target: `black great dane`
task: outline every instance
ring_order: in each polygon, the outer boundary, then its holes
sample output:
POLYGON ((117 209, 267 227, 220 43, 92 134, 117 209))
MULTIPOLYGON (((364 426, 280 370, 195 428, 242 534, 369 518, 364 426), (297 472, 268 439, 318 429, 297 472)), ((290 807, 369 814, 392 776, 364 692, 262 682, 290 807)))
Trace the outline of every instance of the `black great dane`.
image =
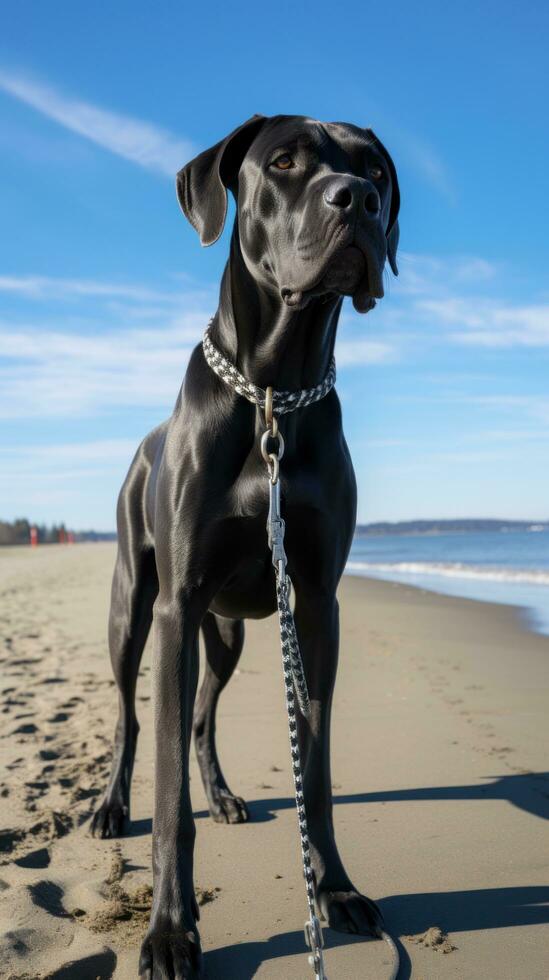
MULTIPOLYGON (((123 834, 129 815, 130 786, 138 729, 134 700, 140 660, 150 626, 154 622, 154 694, 156 757, 153 845, 154 894, 150 925, 141 952, 140 973, 147 978, 198 978, 203 976, 193 884, 194 825, 189 786, 189 750, 192 731, 212 818, 219 822, 240 823, 249 818, 244 801, 231 792, 220 768, 215 741, 215 715, 219 695, 236 667, 244 642, 244 619, 270 616, 276 610, 275 577, 266 535, 268 485, 259 443, 265 424, 259 410, 225 384, 208 366, 201 344, 194 349, 172 417, 145 438, 132 463, 118 503, 118 552, 114 574, 109 630, 110 653, 120 697, 112 773, 105 798, 93 819, 92 831, 105 838, 123 834), (203 634, 207 664, 196 706, 199 630, 203 634)), ((321 382, 330 366, 343 297, 351 295, 355 309, 366 314, 382 296, 385 259, 397 274, 399 190, 392 158, 371 130, 344 123, 324 123, 301 116, 255 116, 183 168, 176 179, 179 204, 205 246, 214 243, 223 232, 229 188, 236 198, 237 212, 217 310, 210 329, 211 341, 252 383, 281 390, 305 389, 321 382)), ((289 573, 295 589, 295 619, 311 701, 310 720, 299 717, 298 728, 317 905, 330 926, 343 932, 377 935, 382 919, 376 905, 357 890, 343 866, 333 834, 330 764, 330 714, 338 657, 338 605, 335 593, 349 552, 356 517, 356 483, 343 431, 339 401, 334 389, 322 400, 279 418, 286 449, 281 474, 289 573)))

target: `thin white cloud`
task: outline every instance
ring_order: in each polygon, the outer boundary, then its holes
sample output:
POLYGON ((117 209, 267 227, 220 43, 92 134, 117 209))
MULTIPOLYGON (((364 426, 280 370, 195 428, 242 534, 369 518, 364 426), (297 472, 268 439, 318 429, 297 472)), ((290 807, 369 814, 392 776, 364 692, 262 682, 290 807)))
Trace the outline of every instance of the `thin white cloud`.
POLYGON ((375 313, 387 330, 404 329, 411 341, 410 329, 417 344, 423 341, 482 348, 549 348, 549 304, 543 295, 530 293, 534 301, 527 303, 508 302, 505 296, 505 267, 475 255, 437 256, 402 252, 401 258, 401 277, 396 283, 390 283, 392 295, 389 308, 382 305, 375 313))
POLYGON ((397 354, 395 347, 391 344, 384 342, 361 339, 338 339, 335 351, 337 366, 342 368, 358 366, 377 365, 395 361, 397 354))
MULTIPOLYGON (((145 285, 31 275, 0 276, 0 291, 18 301, 17 317, 0 324, 0 418, 94 416, 130 408, 153 409, 157 418, 170 412, 180 387, 190 352, 201 336, 215 302, 212 294, 178 286, 173 291, 149 288, 145 285), (53 299, 72 300, 70 317, 53 308, 53 299), (44 301, 44 315, 28 317, 29 302, 44 301)), ((357 316, 346 305, 336 347, 338 369, 389 364, 405 359, 409 350, 422 343, 464 344, 549 346, 549 306, 538 304, 511 307, 498 300, 459 295, 458 283, 466 289, 480 277, 491 284, 498 268, 475 255, 447 259, 408 255, 406 263, 411 272, 405 295, 387 312, 383 304, 365 319, 357 316), (436 293, 433 283, 450 283, 450 294, 436 293)), ((340 373, 340 389, 344 395, 343 377, 340 373)))
MULTIPOLYGON (((501 393, 479 394, 457 390, 453 392, 446 391, 437 395, 429 394, 407 396, 408 400, 431 402, 439 407, 438 411, 445 411, 442 407, 446 403, 453 403, 461 406, 485 409, 490 413, 497 414, 504 425, 508 425, 507 419, 511 416, 511 425, 528 424, 534 421, 541 424, 541 428, 535 431, 543 438, 548 434, 549 420, 549 396, 537 394, 515 394, 501 393)), ((482 435, 481 424, 482 417, 486 418, 490 417, 484 412, 482 416, 477 413, 474 420, 474 434, 482 435)), ((529 438, 534 438, 536 433, 531 429, 529 438)), ((472 434, 470 429, 468 435, 472 434)))
MULTIPOLYGON (((55 330, 28 327, 17 329, 4 325, 0 332, 0 417, 7 418, 86 415, 94 415, 125 407, 155 408, 169 413, 179 390, 193 346, 200 340, 207 318, 205 311, 182 315, 155 329, 115 329, 96 335, 81 335, 55 330)), ((339 367, 374 365, 394 360, 395 353, 391 345, 369 340, 349 340, 339 342, 336 353, 339 367)))
POLYGON ((549 426, 549 398, 533 394, 523 395, 504 395, 495 394, 473 397, 469 399, 471 403, 475 402, 497 411, 511 412, 515 421, 520 412, 528 418, 536 420, 545 426, 549 426))
POLYGON ((446 165, 436 150, 428 143, 411 134, 401 131, 400 136, 400 141, 407 156, 415 167, 432 186, 452 204, 456 202, 456 194, 452 180, 446 165))
MULTIPOLYGON (((165 292, 140 285, 121 284, 92 280, 19 275, 0 277, 0 292, 16 297, 19 303, 17 319, 0 321, 0 419, 88 416, 89 417, 130 408, 152 410, 157 418, 170 413, 183 379, 188 359, 195 344, 199 342, 215 301, 212 294, 188 288, 165 292), (73 300, 70 317, 52 309, 52 299, 73 300), (29 302, 44 301, 45 317, 28 316, 29 302), (109 304, 106 318, 104 300, 109 304)), ((395 344, 376 338, 354 337, 345 331, 337 342, 336 355, 339 368, 383 364, 397 359, 395 344)))
POLYGON ((81 481, 83 477, 89 477, 112 472, 116 474, 127 468, 137 448, 137 440, 121 439, 111 439, 93 440, 88 442, 0 447, 0 461, 4 480, 11 489, 16 481, 20 481, 22 486, 30 477, 41 484, 61 484, 68 480, 81 481))
POLYGON ((64 520, 71 527, 93 526, 110 530, 115 527, 115 503, 118 492, 139 443, 139 439, 115 438, 65 443, 36 444, 0 447, 0 468, 3 476, 0 482, 0 512, 4 518, 11 519, 24 514, 39 523, 64 520))
MULTIPOLYGON (((93 416, 124 408, 151 408, 166 413, 170 412, 181 384, 190 352, 200 338, 207 320, 205 310, 198 310, 171 316, 155 329, 131 326, 106 329, 102 322, 101 332, 84 334, 30 325, 18 327, 0 324, 0 418, 93 416)), ((182 296, 180 305, 186 306, 182 296)))
POLYGON ((503 304, 501 300, 488 300, 481 297, 474 299, 452 296, 445 299, 425 299, 417 301, 416 308, 438 322, 463 328, 451 333, 449 339, 457 343, 483 347, 504 348, 521 346, 528 347, 549 347, 549 304, 514 305, 503 304))
POLYGON ((496 443, 506 443, 543 442, 549 441, 549 426, 545 429, 534 430, 524 429, 492 429, 479 432, 472 432, 468 433, 468 439, 473 442, 496 443))
MULTIPOLYGON (((431 471, 436 479, 440 479, 443 472, 446 477, 453 467, 457 467, 458 471, 465 465, 475 465, 477 473, 498 464, 511 462, 516 457, 515 453, 509 450, 483 450, 478 452, 458 452, 454 453, 436 452, 424 455, 420 453, 416 456, 406 461, 400 461, 385 465, 383 471, 384 477, 431 471)), ((454 517, 459 515, 453 513, 454 517)))
POLYGON ((438 151, 430 142, 404 126, 400 122, 396 122, 386 116, 380 118, 376 107, 376 116, 380 123, 373 126, 374 131, 391 150, 391 154, 394 155, 397 171, 402 170, 401 163, 405 162, 414 170, 434 189, 453 205, 456 200, 456 193, 454 183, 449 168, 438 151))
POLYGON ((369 449, 388 449, 408 447, 410 446, 410 440, 390 438, 378 438, 376 439, 370 439, 366 440, 362 443, 355 442, 354 445, 361 445, 369 449))
POLYGON ((121 284, 82 279, 75 279, 34 275, 21 275, 17 276, 0 276, 0 292, 30 299, 65 299, 85 297, 124 299, 139 302, 180 302, 180 293, 153 290, 130 284, 121 284))
MULTIPOLYGON (((190 141, 182 140, 165 129, 142 120, 106 109, 68 95, 58 88, 22 74, 0 69, 0 89, 68 129, 86 138, 112 152, 148 169, 173 177, 183 164, 198 152, 190 141)), ((426 141, 400 127, 391 127, 395 140, 414 168, 440 193, 453 203, 455 199, 455 191, 446 165, 436 150, 426 141)))
POLYGON ((399 256, 400 275, 396 292, 408 295, 446 295, 451 288, 463 290, 471 286, 476 288, 480 285, 494 280, 500 270, 496 264, 478 256, 470 255, 457 255, 449 257, 442 257, 425 254, 400 251, 399 256))
POLYGON ((191 142, 178 138, 168 131, 151 123, 105 109, 67 95, 50 85, 4 70, 0 70, 0 89, 66 128, 86 138, 105 149, 142 167, 173 178, 183 164, 195 155, 196 151, 191 142))

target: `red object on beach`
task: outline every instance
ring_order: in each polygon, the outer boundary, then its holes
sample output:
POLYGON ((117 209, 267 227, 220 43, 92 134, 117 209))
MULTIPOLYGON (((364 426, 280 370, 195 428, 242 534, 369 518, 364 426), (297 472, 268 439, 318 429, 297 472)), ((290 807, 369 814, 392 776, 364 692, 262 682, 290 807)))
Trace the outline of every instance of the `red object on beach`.
POLYGON ((64 528, 60 528, 58 534, 58 540, 60 544, 65 544, 66 542, 66 532, 64 528))
POLYGON ((31 547, 36 547, 38 544, 38 530, 36 526, 32 526, 30 529, 30 543, 31 547))

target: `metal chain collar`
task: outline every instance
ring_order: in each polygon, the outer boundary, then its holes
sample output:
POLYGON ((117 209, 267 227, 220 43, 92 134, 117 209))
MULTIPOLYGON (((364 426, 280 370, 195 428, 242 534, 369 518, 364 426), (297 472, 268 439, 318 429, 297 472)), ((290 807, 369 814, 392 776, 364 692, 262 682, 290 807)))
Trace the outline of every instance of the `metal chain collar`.
MULTIPOLYGON (((215 346, 210 337, 210 330, 213 320, 210 320, 202 341, 203 350, 206 361, 217 376, 236 392, 261 408, 265 408, 266 391, 260 387, 247 380, 238 370, 215 346)), ((311 388, 294 391, 272 391, 273 410, 279 415, 290 412, 318 401, 327 395, 335 385, 336 377, 335 359, 332 358, 328 371, 323 380, 317 385, 311 388)))

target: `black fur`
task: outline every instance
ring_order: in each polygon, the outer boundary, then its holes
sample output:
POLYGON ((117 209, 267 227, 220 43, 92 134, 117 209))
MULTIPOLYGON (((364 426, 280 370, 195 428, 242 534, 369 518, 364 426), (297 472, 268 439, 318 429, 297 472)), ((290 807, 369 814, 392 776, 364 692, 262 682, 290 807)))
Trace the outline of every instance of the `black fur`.
MULTIPOLYGON (((216 821, 239 822, 249 819, 244 801, 231 792, 221 771, 214 740, 217 699, 237 664, 244 641, 243 619, 269 616, 276 608, 273 570, 266 535, 268 498, 265 467, 258 448, 263 425, 257 408, 233 392, 208 368, 200 345, 194 350, 171 418, 145 438, 131 466, 118 502, 118 553, 113 583, 109 636, 111 659, 121 698, 112 773, 106 796, 93 821, 93 831, 106 838, 123 834, 129 815, 130 784, 138 729, 134 701, 139 662, 152 621, 155 633, 154 663, 156 759, 153 847, 154 899, 149 929, 143 944, 139 971, 146 977, 202 977, 193 885, 194 828, 189 787, 189 746, 192 729, 211 814, 216 821), (199 629, 203 630, 208 666, 196 704, 199 629)), ((399 196, 396 172, 388 153, 370 130, 294 116, 254 117, 180 171, 176 184, 180 206, 207 246, 219 238, 226 218, 228 187, 237 198, 237 215, 211 335, 214 342, 254 384, 294 390, 315 385, 324 377, 331 359, 343 294, 351 295, 356 309, 366 313, 383 294, 382 276, 386 257, 396 274, 399 196)), ((355 525, 356 489, 352 464, 342 430, 339 400, 334 390, 323 400, 279 419, 286 446, 281 475, 289 573, 296 589, 295 619, 312 703, 312 721, 298 723, 318 906, 332 927, 348 932, 373 934, 381 921, 376 905, 356 891, 337 853, 332 818, 329 737, 331 703, 338 657, 338 606, 335 593, 345 565, 355 525)))

